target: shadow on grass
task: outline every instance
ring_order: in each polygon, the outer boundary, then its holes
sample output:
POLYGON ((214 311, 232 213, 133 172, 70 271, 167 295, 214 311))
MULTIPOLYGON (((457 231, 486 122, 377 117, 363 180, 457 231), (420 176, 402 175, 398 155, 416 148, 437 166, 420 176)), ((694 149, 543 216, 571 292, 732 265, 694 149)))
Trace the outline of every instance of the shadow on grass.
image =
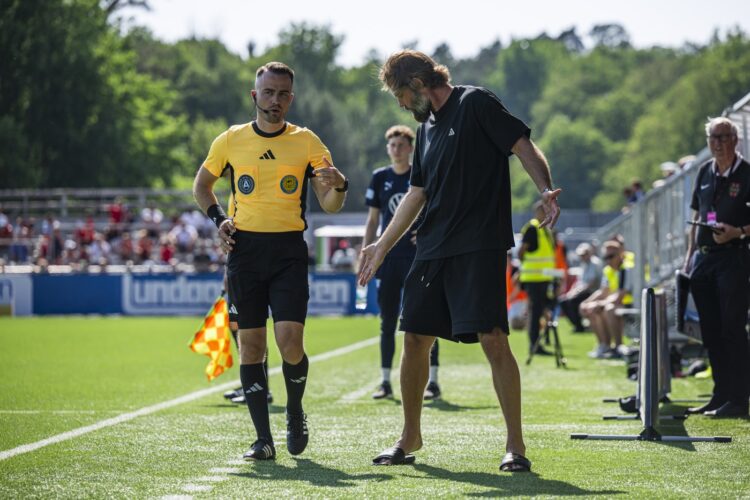
POLYGON ((617 490, 587 490, 559 480, 545 479, 534 473, 516 473, 512 474, 499 472, 495 473, 452 471, 428 465, 416 464, 413 468, 428 475, 430 477, 411 476, 415 479, 425 479, 430 480, 436 478, 444 480, 489 488, 489 491, 478 493, 465 493, 466 496, 475 497, 529 496, 544 495, 560 496, 611 495, 624 494, 628 492, 617 490))
POLYGON ((424 404, 424 408, 430 408, 442 411, 453 412, 469 410, 478 410, 495 409, 500 410, 499 405, 481 406, 465 406, 449 402, 443 399, 433 400, 424 404))
POLYGON ((323 466, 308 459, 295 459, 297 467, 288 467, 275 462, 255 462, 251 472, 233 473, 229 475, 248 479, 276 481, 299 481, 308 483, 315 486, 340 487, 351 487, 356 486, 358 482, 382 482, 395 478, 389 474, 349 474, 341 470, 323 466))

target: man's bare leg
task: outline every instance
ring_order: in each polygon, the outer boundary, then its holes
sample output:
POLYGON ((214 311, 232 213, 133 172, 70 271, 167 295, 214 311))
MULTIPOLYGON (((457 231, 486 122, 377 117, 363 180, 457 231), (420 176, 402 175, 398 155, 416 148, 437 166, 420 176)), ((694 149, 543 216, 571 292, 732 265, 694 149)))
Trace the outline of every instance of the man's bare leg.
POLYGON ((508 335, 499 328, 495 328, 491 333, 478 334, 480 342, 491 367, 494 388, 505 420, 507 433, 506 452, 510 452, 525 455, 525 446, 522 433, 521 408, 521 391, 520 376, 517 363, 508 343, 508 335))
POLYGON ((404 417, 404 425, 401 437, 395 445, 403 450, 407 454, 422 448, 421 423, 421 415, 424 391, 426 387, 429 373, 429 353, 436 337, 406 333, 404 339, 404 345, 401 363, 400 374, 401 394, 404 417))
POLYGON ((622 344, 623 334, 623 319, 615 313, 615 307, 613 306, 605 311, 605 315, 608 332, 610 337, 614 342, 615 347, 616 347, 622 344))
POLYGON ((597 339, 599 345, 609 345, 610 341, 607 326, 602 315, 603 313, 597 311, 593 311, 589 316, 590 325, 597 339))

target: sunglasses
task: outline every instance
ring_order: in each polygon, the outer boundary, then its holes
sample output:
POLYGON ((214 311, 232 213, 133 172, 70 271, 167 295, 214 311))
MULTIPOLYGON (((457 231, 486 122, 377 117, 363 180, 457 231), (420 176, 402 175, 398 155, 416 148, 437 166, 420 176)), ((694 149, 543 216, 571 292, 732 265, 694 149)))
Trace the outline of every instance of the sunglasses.
POLYGON ((610 260, 616 257, 618 255, 614 254, 608 254, 603 257, 604 260, 610 260))

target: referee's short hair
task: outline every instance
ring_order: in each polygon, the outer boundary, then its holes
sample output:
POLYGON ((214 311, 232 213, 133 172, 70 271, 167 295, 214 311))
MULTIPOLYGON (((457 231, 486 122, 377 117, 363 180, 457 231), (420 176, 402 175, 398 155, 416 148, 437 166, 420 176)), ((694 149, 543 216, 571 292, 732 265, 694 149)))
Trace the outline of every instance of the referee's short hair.
POLYGON ((386 130, 385 137, 386 141, 388 141, 393 137, 405 137, 411 146, 415 138, 415 134, 413 130, 409 127, 405 125, 395 125, 386 130))
POLYGON ((294 79, 294 71, 287 65, 283 63, 274 61, 265 64, 259 67, 256 72, 256 82, 265 72, 269 72, 277 74, 282 74, 288 75, 293 85, 294 79))

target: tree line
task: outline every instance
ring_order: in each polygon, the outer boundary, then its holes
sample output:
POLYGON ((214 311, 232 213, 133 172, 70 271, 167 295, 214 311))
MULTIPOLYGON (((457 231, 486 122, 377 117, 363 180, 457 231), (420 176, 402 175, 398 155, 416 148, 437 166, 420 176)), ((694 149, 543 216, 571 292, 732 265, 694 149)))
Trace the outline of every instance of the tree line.
MULTIPOLYGON (((331 149, 335 163, 351 179, 349 210, 363 210, 363 195, 373 169, 388 163, 383 134, 392 123, 416 124, 410 114, 400 110, 391 96, 381 91, 377 75, 384 56, 373 51, 360 66, 345 68, 335 62, 344 38, 323 25, 294 24, 279 33, 277 43, 260 51, 249 41, 246 55, 233 54, 219 40, 188 39, 169 44, 158 40, 144 27, 125 28, 118 14, 125 5, 149 6, 145 0, 5 0, 0 6, 0 184, 4 188, 96 187, 188 187, 213 138, 230 125, 252 119, 250 94, 257 66, 274 59, 285 62, 295 69, 295 99, 288 120, 313 129, 331 149)), ((588 47, 574 27, 554 36, 543 33, 532 39, 518 39, 505 46, 498 41, 479 49, 474 57, 455 59, 446 43, 429 54, 450 68, 455 83, 485 86, 498 95, 508 108, 532 127, 532 138, 547 153, 556 183, 564 188, 561 206, 606 211, 622 206, 622 188, 637 177, 647 185, 660 176, 659 164, 696 152, 705 144, 701 124, 750 90, 750 38, 739 29, 715 34, 707 44, 634 49, 624 28, 616 24, 596 26, 588 33, 588 47)), ((526 210, 538 195, 515 161, 512 165, 514 209, 526 210)))

